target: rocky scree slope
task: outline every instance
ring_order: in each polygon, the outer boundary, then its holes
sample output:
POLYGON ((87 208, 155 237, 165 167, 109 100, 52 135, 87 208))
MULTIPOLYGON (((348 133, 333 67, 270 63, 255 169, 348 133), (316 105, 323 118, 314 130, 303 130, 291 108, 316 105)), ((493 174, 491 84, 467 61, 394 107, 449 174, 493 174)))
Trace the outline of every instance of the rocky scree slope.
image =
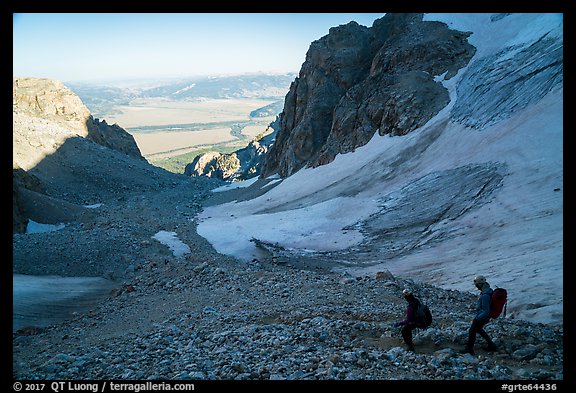
POLYGON ((459 353, 465 342, 476 298, 473 294, 440 289, 392 276, 384 272, 376 276, 353 277, 316 270, 305 270, 267 261, 256 261, 246 264, 216 254, 204 245, 196 245, 192 254, 181 260, 169 258, 142 260, 124 279, 110 298, 88 313, 79 315, 71 321, 46 328, 17 333, 14 338, 14 377, 25 379, 157 379, 194 380, 374 380, 473 380, 477 379, 516 380, 563 380, 563 332, 561 328, 518 320, 501 319, 487 325, 487 331, 500 347, 497 353, 488 353, 481 348, 482 339, 478 340, 475 356, 459 353), (429 305, 434 315, 434 323, 429 329, 415 331, 416 353, 406 352, 398 329, 392 324, 404 317, 405 303, 400 294, 404 287, 410 287, 429 305))

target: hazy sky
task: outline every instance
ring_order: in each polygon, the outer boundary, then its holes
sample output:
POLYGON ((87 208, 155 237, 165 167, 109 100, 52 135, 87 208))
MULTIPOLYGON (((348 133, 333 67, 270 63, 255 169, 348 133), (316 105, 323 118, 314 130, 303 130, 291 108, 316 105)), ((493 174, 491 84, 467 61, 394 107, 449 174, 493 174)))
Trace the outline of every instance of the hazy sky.
POLYGON ((364 26, 372 27, 372 22, 385 14, 352 13, 181 13, 22 13, 13 15, 13 76, 28 77, 43 77, 67 81, 153 77, 176 77, 197 75, 254 72, 298 72, 311 42, 327 34, 330 27, 341 25, 353 20, 364 26))

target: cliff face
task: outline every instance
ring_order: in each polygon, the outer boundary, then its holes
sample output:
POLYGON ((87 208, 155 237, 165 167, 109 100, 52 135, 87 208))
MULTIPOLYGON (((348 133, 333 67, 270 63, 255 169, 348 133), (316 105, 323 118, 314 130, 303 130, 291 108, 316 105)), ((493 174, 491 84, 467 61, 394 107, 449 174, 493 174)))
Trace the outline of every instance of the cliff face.
POLYGON ((38 78, 13 78, 13 112, 19 114, 29 115, 28 116, 50 120, 74 130, 79 130, 86 137, 86 121, 90 117, 90 113, 81 101, 79 97, 66 88, 62 82, 48 79, 38 78))
POLYGON ((367 28, 354 22, 330 29, 329 34, 312 43, 298 77, 292 84, 286 97, 276 141, 267 155, 262 170, 262 177, 277 173, 284 177, 289 176, 305 166, 317 166, 331 162, 337 154, 349 152, 367 143, 377 130, 380 135, 404 135, 423 125, 449 103, 448 92, 435 77, 451 78, 470 61, 476 49, 467 42, 468 33, 450 30, 445 23, 424 21, 421 14, 388 14, 367 28))
POLYGON ((132 136, 123 129, 116 125, 110 126, 104 121, 95 120, 79 97, 72 92, 60 81, 40 78, 13 78, 13 143, 14 161, 21 167, 26 170, 32 167, 47 155, 51 154, 69 138, 74 137, 82 137, 107 147, 141 159, 143 158, 132 136))

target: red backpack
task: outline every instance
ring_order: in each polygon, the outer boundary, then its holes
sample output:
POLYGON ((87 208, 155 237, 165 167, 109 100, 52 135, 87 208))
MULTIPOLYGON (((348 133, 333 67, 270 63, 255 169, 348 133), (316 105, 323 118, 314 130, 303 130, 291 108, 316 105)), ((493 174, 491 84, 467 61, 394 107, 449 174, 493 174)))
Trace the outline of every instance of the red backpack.
POLYGON ((503 288, 495 288, 491 296, 490 313, 490 318, 494 319, 498 318, 501 314, 504 309, 504 318, 506 315, 507 295, 507 291, 503 288))

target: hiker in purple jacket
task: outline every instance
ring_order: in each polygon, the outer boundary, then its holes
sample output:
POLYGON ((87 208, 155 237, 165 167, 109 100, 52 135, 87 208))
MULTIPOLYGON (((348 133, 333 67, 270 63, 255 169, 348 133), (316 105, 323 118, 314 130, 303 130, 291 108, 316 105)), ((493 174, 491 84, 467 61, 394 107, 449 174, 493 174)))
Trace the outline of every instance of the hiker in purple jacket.
POLYGON ((413 344, 413 335, 412 337, 413 330, 417 328, 416 323, 416 311, 420 305, 420 301, 416 298, 410 290, 404 288, 403 293, 404 298, 408 303, 406 310, 406 316, 404 320, 396 323, 395 326, 402 326, 401 332, 403 339, 407 346, 407 351, 416 352, 413 344))
POLYGON ((468 340, 466 346, 462 351, 462 353, 469 353, 474 355, 474 351, 473 349, 477 334, 480 334, 482 338, 486 341, 487 345, 484 349, 491 352, 496 351, 497 347, 483 328, 490 320, 490 312, 491 296, 493 292, 485 277, 481 275, 475 277, 474 284, 481 292, 477 304, 477 310, 476 315, 469 330, 468 340))

